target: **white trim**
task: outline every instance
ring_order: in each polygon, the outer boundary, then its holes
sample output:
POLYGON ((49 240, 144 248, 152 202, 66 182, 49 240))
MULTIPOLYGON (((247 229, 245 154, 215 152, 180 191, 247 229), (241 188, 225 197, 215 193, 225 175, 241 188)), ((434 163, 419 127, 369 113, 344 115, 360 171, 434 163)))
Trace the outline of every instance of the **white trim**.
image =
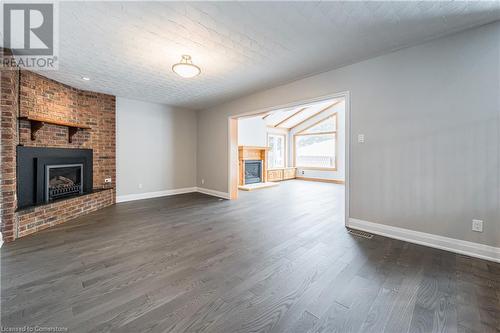
POLYGON ((136 194, 121 195, 116 197, 116 202, 118 203, 131 201, 147 199, 174 195, 194 192, 198 192, 196 187, 189 187, 187 188, 183 188, 168 190, 159 191, 142 193, 136 194))
POLYGON ((197 192, 213 196, 219 197, 225 199, 230 199, 230 194, 226 192, 222 192, 210 189, 198 187, 197 190, 197 192))
POLYGON ((152 192, 148 192, 144 193, 123 195, 116 197, 116 203, 119 203, 131 201, 141 200, 160 197, 189 193, 197 192, 226 199, 230 199, 229 193, 203 188, 197 187, 187 187, 189 188, 184 188, 168 190, 152 192))
MULTIPOLYGON (((232 160, 233 152, 231 151, 232 145, 232 140, 231 134, 232 136, 231 125, 231 120, 235 118, 232 117, 228 117, 227 135, 227 152, 228 152, 227 156, 228 160, 227 161, 228 167, 227 171, 228 187, 228 192, 226 193, 232 193, 231 184, 232 186, 232 179, 231 175, 232 169, 232 160)), ((235 154, 239 154, 238 146, 238 142, 236 145, 236 150, 235 154)), ((238 174, 239 172, 239 164, 237 168, 238 170, 238 174)), ((239 122, 237 126, 238 128, 239 131, 239 122)), ((229 198, 230 200, 230 194, 229 196, 228 200, 229 198)), ((200 188, 198 189, 202 189, 204 188, 200 188)), ((202 193, 204 192, 199 191, 202 193)), ((238 119, 235 120, 238 121, 238 119)), ((239 135, 239 133, 236 134, 239 135)), ((237 183, 236 186, 238 185, 237 183)))
POLYGON ((345 145, 344 154, 344 201, 345 205, 344 210, 344 216, 345 218, 344 223, 346 227, 349 223, 350 209, 350 158, 351 136, 351 111, 350 92, 348 91, 343 92, 345 105, 344 108, 344 141, 345 145))
POLYGON ((444 250, 500 263, 500 248, 472 242, 421 232, 402 228, 385 225, 378 223, 370 222, 353 218, 349 218, 348 225, 349 228, 357 229, 384 236, 408 242, 444 250))

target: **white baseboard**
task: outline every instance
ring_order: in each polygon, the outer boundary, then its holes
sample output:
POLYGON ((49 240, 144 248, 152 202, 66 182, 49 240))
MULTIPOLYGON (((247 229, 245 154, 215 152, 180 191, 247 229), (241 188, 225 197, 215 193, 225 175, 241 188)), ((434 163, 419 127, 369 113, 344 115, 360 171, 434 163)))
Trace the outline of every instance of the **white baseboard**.
POLYGON ((187 193, 197 192, 226 199, 230 199, 229 193, 216 191, 210 189, 195 187, 187 187, 189 188, 184 188, 168 190, 151 192, 136 194, 121 195, 116 197, 116 202, 119 203, 131 201, 147 199, 168 196, 187 193))
POLYGON ((500 262, 500 248, 462 240, 455 239, 442 236, 400 228, 366 221, 353 218, 348 218, 348 227, 365 231, 375 234, 430 247, 436 248, 491 261, 500 262))
POLYGON ((187 187, 189 188, 184 188, 168 190, 159 191, 151 192, 136 194, 121 195, 116 197, 116 203, 140 200, 168 196, 179 194, 189 193, 193 192, 197 192, 197 187, 187 187))
POLYGON ((229 193, 225 192, 216 191, 216 190, 209 189, 198 187, 197 190, 197 192, 218 197, 225 199, 230 199, 230 197, 229 193))

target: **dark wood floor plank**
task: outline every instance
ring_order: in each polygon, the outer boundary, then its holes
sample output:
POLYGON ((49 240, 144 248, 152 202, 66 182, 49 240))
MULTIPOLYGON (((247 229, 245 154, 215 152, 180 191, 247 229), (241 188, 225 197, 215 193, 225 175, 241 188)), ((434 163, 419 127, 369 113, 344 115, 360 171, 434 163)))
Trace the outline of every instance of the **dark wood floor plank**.
POLYGON ((255 192, 242 192, 238 201, 230 201, 195 193, 118 204, 3 246, 1 253, 1 326, 61 326, 76 332, 317 332, 500 332, 500 264, 376 236, 370 240, 349 235, 343 224, 343 185, 298 181, 283 182, 277 187, 255 192))
POLYGON ((422 252, 426 250, 422 247, 411 244, 405 246, 398 259, 397 264, 403 267, 405 275, 397 291, 397 295, 393 304, 391 304, 387 311, 388 319, 385 324, 384 331, 391 332, 407 332, 409 331, 416 304, 419 287, 423 278, 423 272, 425 264, 431 260, 431 257, 422 256, 422 252))
POLYGON ((324 332, 358 332, 374 301, 379 293, 381 287, 381 283, 378 279, 370 280, 356 274, 347 288, 343 290, 342 295, 338 297, 334 304, 322 318, 320 318, 320 322, 316 325, 313 331, 317 333, 324 332), (348 311, 343 310, 339 311, 339 305, 348 311), (340 318, 339 313, 344 313, 340 318))
POLYGON ((276 331, 288 332, 293 333, 299 333, 308 332, 313 329, 313 328, 319 320, 319 318, 318 318, 307 311, 304 311, 296 321, 290 325, 291 327, 284 330, 276 329, 276 331))

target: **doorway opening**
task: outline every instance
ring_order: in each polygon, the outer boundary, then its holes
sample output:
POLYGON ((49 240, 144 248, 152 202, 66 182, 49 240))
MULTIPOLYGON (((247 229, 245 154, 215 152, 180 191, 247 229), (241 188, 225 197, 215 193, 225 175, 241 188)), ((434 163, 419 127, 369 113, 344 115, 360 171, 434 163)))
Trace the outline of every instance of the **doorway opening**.
POLYGON ((245 191, 280 186, 292 187, 288 182, 296 182, 293 190, 306 191, 314 186, 307 182, 330 184, 336 193, 341 193, 345 211, 344 216, 347 221, 348 213, 349 183, 348 179, 349 141, 349 94, 346 92, 309 100, 229 118, 229 191, 231 199, 234 200, 245 191), (252 174, 251 183, 247 181, 246 174, 252 174), (247 166, 251 168, 251 172, 247 171, 247 166))

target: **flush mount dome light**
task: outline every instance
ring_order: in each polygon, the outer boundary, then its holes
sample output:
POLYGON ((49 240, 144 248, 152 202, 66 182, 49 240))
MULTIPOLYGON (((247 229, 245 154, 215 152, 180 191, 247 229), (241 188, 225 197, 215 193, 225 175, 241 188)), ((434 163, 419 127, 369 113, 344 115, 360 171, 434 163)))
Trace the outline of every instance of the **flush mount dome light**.
POLYGON ((178 63, 173 65, 172 68, 173 72, 184 78, 191 78, 196 76, 200 74, 201 73, 201 69, 197 66, 192 63, 191 56, 189 55, 182 55, 181 61, 178 63))

